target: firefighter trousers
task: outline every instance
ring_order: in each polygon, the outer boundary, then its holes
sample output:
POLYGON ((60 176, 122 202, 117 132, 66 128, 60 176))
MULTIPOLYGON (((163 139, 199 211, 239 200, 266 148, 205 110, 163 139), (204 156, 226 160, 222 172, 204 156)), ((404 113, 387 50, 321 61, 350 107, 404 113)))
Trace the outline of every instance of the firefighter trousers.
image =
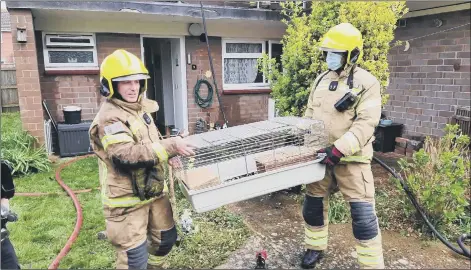
POLYGON ((328 242, 328 226, 329 198, 333 191, 338 187, 344 198, 349 204, 352 220, 352 228, 353 234, 356 240, 356 249, 358 261, 360 268, 384 268, 384 264, 381 234, 378 221, 375 210, 374 192, 375 193, 373 176, 371 168, 371 164, 357 163, 349 163, 345 164, 338 164, 333 169, 328 167, 326 171, 326 175, 324 179, 320 181, 306 185, 306 194, 303 206, 303 215, 305 223, 305 245, 307 249, 316 250, 326 250, 328 242))
POLYGON ((162 266, 164 257, 170 252, 177 239, 177 233, 173 218, 173 214, 170 202, 166 193, 163 196, 147 204, 138 207, 124 208, 112 208, 104 207, 107 237, 117 251, 117 269, 145 269, 155 267, 157 268, 162 266))

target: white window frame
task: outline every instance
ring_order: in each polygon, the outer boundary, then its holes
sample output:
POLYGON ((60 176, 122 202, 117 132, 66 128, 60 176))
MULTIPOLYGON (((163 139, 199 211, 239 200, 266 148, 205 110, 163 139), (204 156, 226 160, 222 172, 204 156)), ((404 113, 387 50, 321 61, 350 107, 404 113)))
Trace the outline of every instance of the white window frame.
POLYGON ((44 61, 44 66, 46 71, 53 70, 99 70, 96 41, 96 37, 95 33, 72 33, 66 32, 68 33, 60 32, 43 32, 42 35, 43 55, 44 61), (93 48, 72 48, 62 47, 48 48, 46 45, 46 35, 53 35, 56 34, 81 35, 91 35, 93 39, 93 48), (93 56, 94 62, 92 63, 49 63, 48 51, 89 51, 93 52, 93 56))
POLYGON ((262 89, 266 89, 270 85, 264 81, 267 79, 263 75, 263 82, 259 83, 251 83, 231 84, 227 84, 223 82, 225 82, 224 73, 224 59, 227 58, 253 59, 259 59, 266 51, 266 40, 254 40, 232 39, 222 39, 222 72, 223 90, 243 90, 262 89), (226 53, 226 43, 243 43, 262 44, 262 53, 226 53))

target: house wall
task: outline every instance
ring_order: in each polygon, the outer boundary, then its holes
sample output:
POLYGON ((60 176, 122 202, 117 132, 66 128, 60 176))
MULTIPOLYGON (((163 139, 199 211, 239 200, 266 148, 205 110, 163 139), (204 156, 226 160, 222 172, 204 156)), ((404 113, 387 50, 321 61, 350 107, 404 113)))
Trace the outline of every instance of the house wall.
MULTIPOLYGON (((51 112, 57 121, 64 121, 62 110, 64 106, 73 105, 82 107, 82 120, 92 120, 98 111, 103 98, 99 93, 99 80, 98 75, 45 75, 44 70, 41 32, 36 33, 40 79, 43 98, 46 99, 51 112)), ((222 94, 222 71, 221 38, 211 38, 210 43, 217 83, 228 122, 232 125, 236 125, 261 120, 268 119, 268 100, 269 94, 236 94, 226 95, 222 94)), ((200 118, 214 122, 219 121, 223 122, 223 118, 219 108, 219 103, 215 92, 213 98, 213 105, 206 109, 201 108, 195 103, 194 88, 198 78, 203 78, 206 71, 210 70, 206 43, 200 42, 198 38, 186 37, 186 51, 192 55, 192 62, 198 66, 197 70, 192 70, 191 65, 187 65, 187 90, 189 125, 189 131, 194 132, 196 121, 200 118)), ((116 49, 123 48, 140 57, 141 55, 140 39, 139 35, 124 34, 96 33, 98 61, 101 63, 105 57, 116 49)), ((203 86, 200 93, 204 97, 207 93, 203 86)), ((215 90, 212 78, 208 79, 215 90)))
POLYGON ((23 128, 31 133, 30 134, 38 138, 40 144, 44 142, 43 112, 41 103, 42 99, 39 77, 37 55, 32 15, 30 10, 10 10, 11 29, 17 29, 17 27, 26 27, 27 42, 22 43, 17 42, 17 32, 13 30, 12 35, 13 48, 16 68, 16 74, 20 111, 23 128))
MULTIPOLYGON (((99 109, 101 103, 104 99, 99 92, 99 75, 72 75, 44 75, 43 49, 41 40, 42 36, 39 30, 36 34, 41 87, 42 93, 47 102, 51 112, 57 121, 64 121, 62 109, 66 106, 71 105, 80 106, 82 109, 82 120, 93 120, 99 109)), ((100 65, 104 58, 115 50, 121 48, 125 49, 140 57, 141 53, 140 40, 140 36, 136 34, 125 34, 97 33, 96 36, 98 62, 100 65)))
MULTIPOLYGON (((99 74, 79 75, 73 72, 63 75, 49 75, 45 73, 42 37, 42 32, 33 30, 31 11, 26 10, 14 10, 10 11, 15 22, 26 22, 28 30, 28 42, 25 44, 13 43, 15 50, 14 55, 18 66, 17 73, 22 121, 25 129, 44 142, 43 124, 44 116, 41 101, 45 99, 53 116, 59 122, 64 121, 62 110, 66 105, 76 105, 82 107, 82 120, 92 120, 98 111, 100 105, 104 98, 99 95, 99 74)), ((236 125, 268 119, 268 88, 261 93, 222 94, 222 71, 221 38, 216 37, 210 39, 216 78, 229 125, 236 125)), ((187 65, 187 88, 189 127, 190 132, 194 132, 196 121, 200 118, 214 122, 219 121, 223 124, 223 119, 219 109, 219 103, 215 92, 213 105, 207 109, 200 108, 195 102, 193 88, 198 78, 202 78, 204 73, 210 69, 206 44, 202 42, 196 37, 186 37, 185 41, 186 53, 191 53, 193 63, 197 64, 197 70, 192 70, 191 65, 187 65), (210 119, 206 118, 209 111, 210 119)), ((136 34, 97 33, 96 37, 98 62, 101 63, 105 56, 119 48, 124 48, 140 57, 141 51, 140 36, 136 34)), ((209 80, 214 87, 212 77, 209 80)), ((16 29, 17 23, 12 25, 16 29)), ((204 89, 201 95, 205 95, 204 89)))
MULTIPOLYGON (((255 94, 223 94, 222 79, 222 53, 221 38, 210 38, 209 42, 215 75, 225 114, 230 126, 243 124, 268 119, 268 102, 269 94, 265 93, 255 94)), ((187 53, 191 53, 192 57, 191 62, 197 66, 197 70, 192 70, 191 65, 187 65, 188 108, 189 114, 189 131, 194 132, 196 121, 200 118, 206 121, 219 122, 223 125, 224 119, 219 108, 220 104, 214 91, 213 103, 211 107, 206 109, 200 107, 195 103, 194 88, 198 79, 207 79, 211 84, 215 92, 216 91, 212 78, 203 77, 207 70, 211 71, 208 55, 206 43, 200 42, 198 37, 186 37, 186 47, 187 53)), ((201 86, 201 96, 204 98, 207 94, 205 86, 201 86)))
POLYGON ((1 56, 2 64, 13 64, 14 62, 13 47, 12 38, 12 34, 13 33, 9 32, 4 31, 6 32, 1 32, 2 37, 1 48, 1 56))
MULTIPOLYGON (((456 106, 471 106, 470 79, 470 28, 468 25, 453 30, 410 41, 410 47, 408 51, 404 51, 404 46, 393 48, 388 56, 391 74, 389 87, 387 92, 391 95, 389 101, 384 108, 385 114, 395 122, 405 124, 405 136, 423 136, 427 135, 442 136, 444 127, 454 113, 456 106)), ((395 36, 396 40, 407 40, 470 23, 469 10, 460 11, 406 19, 407 26, 396 30, 395 36), (439 19, 443 21, 443 25, 438 28, 434 26, 434 19, 439 19)))

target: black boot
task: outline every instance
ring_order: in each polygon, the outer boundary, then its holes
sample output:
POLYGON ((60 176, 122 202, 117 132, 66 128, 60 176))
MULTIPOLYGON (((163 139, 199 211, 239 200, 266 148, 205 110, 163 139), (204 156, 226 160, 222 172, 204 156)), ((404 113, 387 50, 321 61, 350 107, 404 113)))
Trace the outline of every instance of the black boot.
POLYGON ((323 258, 324 252, 315 250, 307 249, 304 255, 302 262, 301 267, 305 269, 310 269, 314 268, 316 264, 319 260, 323 258))

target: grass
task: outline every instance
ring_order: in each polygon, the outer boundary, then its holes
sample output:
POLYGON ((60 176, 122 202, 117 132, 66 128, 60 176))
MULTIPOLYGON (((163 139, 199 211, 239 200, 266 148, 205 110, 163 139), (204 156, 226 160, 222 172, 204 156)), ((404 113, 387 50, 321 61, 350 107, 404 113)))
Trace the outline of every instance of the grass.
MULTIPOLYGON (((17 222, 7 224, 11 234, 11 239, 15 247, 22 268, 31 268, 40 269, 47 268, 63 247, 73 230, 76 220, 76 214, 72 201, 59 186, 54 178, 54 171, 32 174, 15 179, 17 192, 55 192, 59 194, 37 197, 24 197, 16 196, 11 201, 11 208, 18 214, 19 218, 17 222)), ((223 207, 214 211, 202 214, 192 213, 193 222, 199 229, 195 233, 186 235, 180 234, 183 239, 179 245, 174 247, 166 262, 166 268, 212 268, 223 263, 230 253, 241 246, 250 233, 239 217, 227 212, 223 207)), ((115 253, 113 247, 106 241, 97 239, 97 233, 106 229, 105 225, 99 191, 95 189, 91 192, 78 195, 82 208, 84 220, 79 236, 66 257, 60 263, 59 268, 86 268, 91 269, 115 267, 115 253)), ((65 183, 74 190, 98 187, 98 170, 96 158, 90 157, 74 163, 63 170, 61 176, 65 183)), ((181 214, 186 209, 191 209, 189 202, 184 198, 180 190, 176 187, 177 203, 177 213, 181 214)))

